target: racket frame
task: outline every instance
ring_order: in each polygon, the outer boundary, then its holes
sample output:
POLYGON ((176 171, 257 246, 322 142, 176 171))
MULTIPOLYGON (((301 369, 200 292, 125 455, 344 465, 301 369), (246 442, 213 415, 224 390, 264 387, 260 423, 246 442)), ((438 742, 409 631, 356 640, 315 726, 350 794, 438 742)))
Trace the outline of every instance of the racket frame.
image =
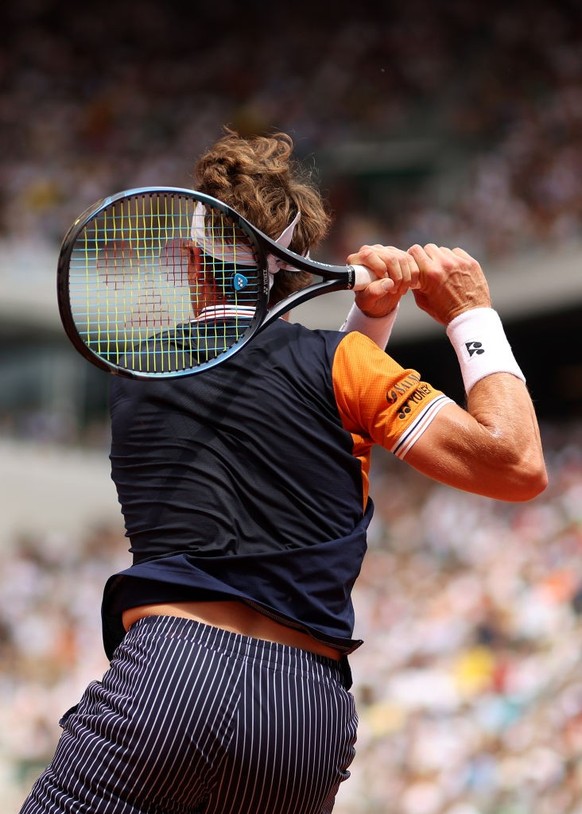
POLYGON ((356 285, 356 267, 348 265, 339 266, 312 260, 280 246, 228 205, 213 197, 188 188, 168 186, 147 186, 124 190, 99 200, 79 215, 64 236, 59 253, 57 268, 57 300, 59 313, 66 335, 79 353, 97 367, 114 375, 121 375, 128 378, 147 380, 178 377, 192 375, 222 363, 240 350, 262 329, 295 307, 319 295, 330 292, 355 289, 356 285), (70 291, 70 267, 73 250, 80 236, 90 223, 108 208, 124 200, 141 197, 148 198, 156 195, 183 197, 218 210, 243 231, 256 255, 258 272, 261 277, 255 311, 244 334, 230 347, 219 355, 206 361, 195 367, 169 372, 148 372, 133 370, 104 359, 87 345, 80 334, 72 311, 70 291), (267 254, 274 255, 294 269, 322 276, 323 280, 311 284, 293 293, 269 309, 268 304, 270 290, 267 254))

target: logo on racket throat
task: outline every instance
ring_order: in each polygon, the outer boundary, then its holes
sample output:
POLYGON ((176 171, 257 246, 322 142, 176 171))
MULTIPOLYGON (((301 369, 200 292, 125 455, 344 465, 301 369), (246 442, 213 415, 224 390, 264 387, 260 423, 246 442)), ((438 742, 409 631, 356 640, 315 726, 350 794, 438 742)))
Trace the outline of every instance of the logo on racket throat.
POLYGON ((233 275, 232 285, 235 291, 240 291, 247 287, 249 282, 247 277, 243 273, 238 272, 233 275))

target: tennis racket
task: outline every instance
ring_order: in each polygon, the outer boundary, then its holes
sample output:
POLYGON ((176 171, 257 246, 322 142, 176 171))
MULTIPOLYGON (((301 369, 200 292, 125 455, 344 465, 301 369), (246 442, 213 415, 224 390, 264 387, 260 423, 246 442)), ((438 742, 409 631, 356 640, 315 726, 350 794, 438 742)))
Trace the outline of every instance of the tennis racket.
POLYGON ((88 360, 105 371, 137 379, 168 378, 194 374, 218 364, 240 351, 261 329, 292 308, 316 296, 332 291, 363 288, 376 278, 366 267, 328 265, 299 255, 277 244, 227 205, 210 196, 192 190, 177 188, 146 187, 124 191, 99 201, 78 217, 65 236, 59 253, 57 288, 59 310, 64 329, 75 348, 88 360), (269 263, 314 274, 314 282, 269 309, 269 263))

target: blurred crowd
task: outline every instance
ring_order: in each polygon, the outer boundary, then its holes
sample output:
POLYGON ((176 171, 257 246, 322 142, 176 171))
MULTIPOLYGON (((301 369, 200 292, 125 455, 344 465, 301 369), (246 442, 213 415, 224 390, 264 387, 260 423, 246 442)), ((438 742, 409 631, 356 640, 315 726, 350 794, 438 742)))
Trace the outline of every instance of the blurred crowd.
MULTIPOLYGON (((355 692, 361 721, 352 778, 341 788, 336 814, 582 814, 582 425, 543 429, 551 481, 547 492, 530 503, 511 504, 479 498, 433 484, 386 454, 377 455, 373 484, 376 511, 367 559, 356 589, 357 632, 366 642, 351 658, 355 692)), ((15 540, 0 572, 0 805, 3 811, 16 811, 28 785, 48 760, 58 736, 58 718, 75 703, 88 680, 99 679, 105 666, 98 613, 105 577, 128 561, 127 544, 119 529, 93 528, 80 540, 57 535, 15 540)))
POLYGON ((389 458, 374 480, 377 520, 356 597, 360 630, 367 643, 352 657, 361 719, 355 785, 346 784, 342 814, 582 814, 582 425, 543 429, 551 486, 539 499, 523 504, 510 504, 476 497, 430 483, 389 458))
POLYGON ((0 236, 58 241, 79 212, 100 198, 124 188, 153 184, 191 186, 191 168, 198 153, 218 136, 225 123, 244 133, 283 129, 294 135, 299 154, 324 172, 324 184, 338 220, 325 251, 337 258, 361 243, 377 239, 406 247, 414 242, 460 243, 483 259, 551 240, 563 241, 580 234, 582 205, 582 8, 576 0, 517 0, 511 4, 493 0, 486 6, 453 0, 347 4, 338 0, 331 16, 328 4, 266 4, 253 0, 242 7, 234 0, 213 4, 158 3, 154 0, 116 0, 114 14, 103 14, 101 4, 26 0, 3 5, 4 24, 0 30, 0 177, 0 236), (345 148, 365 148, 363 161, 342 165, 345 148), (406 145, 424 144, 428 153, 411 164, 406 145), (393 146, 395 155, 388 161, 385 148, 393 146))

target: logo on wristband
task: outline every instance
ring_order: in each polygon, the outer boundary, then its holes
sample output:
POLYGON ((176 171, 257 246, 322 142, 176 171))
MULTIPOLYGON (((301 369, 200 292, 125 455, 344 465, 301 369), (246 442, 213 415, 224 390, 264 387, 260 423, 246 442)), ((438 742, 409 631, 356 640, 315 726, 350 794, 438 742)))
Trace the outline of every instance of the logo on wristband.
POLYGON ((474 355, 479 355, 485 353, 485 349, 483 347, 481 342, 477 341, 472 341, 464 343, 467 350, 469 357, 471 357, 474 355))

